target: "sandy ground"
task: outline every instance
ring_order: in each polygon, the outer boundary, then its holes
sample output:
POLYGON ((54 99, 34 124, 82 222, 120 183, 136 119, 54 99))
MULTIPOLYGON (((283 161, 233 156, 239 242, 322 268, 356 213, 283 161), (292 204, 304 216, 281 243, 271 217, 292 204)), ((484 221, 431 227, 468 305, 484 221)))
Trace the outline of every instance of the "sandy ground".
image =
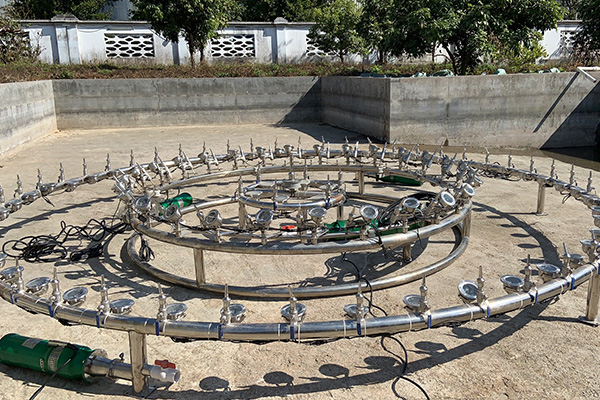
MULTIPOLYGON (((432 399, 600 399, 597 350, 600 345, 599 330, 576 321, 585 311, 587 283, 577 290, 561 296, 560 301, 542 304, 497 318, 476 321, 454 328, 447 327, 395 335, 409 351, 406 377, 421 385, 432 399)), ((215 342, 174 343, 168 338, 148 337, 149 360, 168 358, 182 370, 182 380, 170 386, 160 385, 140 394, 133 393, 130 382, 103 380, 92 384, 55 378, 40 395, 40 399, 84 398, 121 399, 138 396, 156 399, 254 399, 258 398, 325 399, 421 399, 426 397, 411 383, 398 378, 402 371, 402 348, 393 339, 367 338, 334 341, 318 345, 279 342, 266 344, 215 342)), ((543 261, 558 264, 563 241, 571 251, 582 252, 578 240, 588 238, 593 222, 589 209, 572 199, 564 199, 557 191, 547 191, 546 216, 535 216, 537 185, 532 182, 514 182, 486 179, 475 198, 471 241, 465 255, 447 269, 428 279, 430 303, 434 309, 459 304, 456 286, 462 279, 476 279, 478 266, 484 266, 487 292, 492 298, 504 294, 499 276, 522 272, 528 253, 536 264, 543 261)), ((189 155, 199 154, 203 141, 218 154, 225 151, 227 140, 248 150, 251 137, 255 146, 272 144, 276 137, 279 144, 296 144, 300 136, 306 149, 323 135, 336 149, 345 137, 367 143, 363 137, 326 126, 311 125, 277 126, 236 126, 196 127, 60 132, 35 141, 0 157, 0 181, 9 199, 16 186, 16 174, 20 175, 25 191, 34 189, 38 167, 47 181, 57 180, 59 162, 63 162, 66 178, 82 175, 81 158, 86 158, 90 172, 103 171, 107 152, 113 167, 128 165, 130 148, 139 162, 150 162, 156 145, 165 160, 176 156, 179 142, 189 155)), ((258 257, 207 253, 207 272, 210 282, 251 285, 296 283, 320 281, 326 284, 351 278, 348 266, 341 263, 338 255, 319 257, 258 257)), ((62 290, 85 284, 90 290, 86 306, 94 309, 99 302, 99 275, 104 274, 109 284, 111 298, 128 297, 137 300, 133 314, 151 316, 157 312, 157 289, 154 280, 120 257, 128 234, 114 237, 103 257, 76 264, 58 261, 62 290)), ((51 196, 54 207, 40 200, 0 223, 1 242, 29 235, 58 233, 62 219, 71 224, 83 224, 90 218, 111 217, 117 206, 108 182, 86 185, 69 194, 51 196)), ((127 334, 83 326, 67 327, 45 316, 32 315, 8 303, 0 301, 0 332, 67 341, 106 350, 111 358, 128 352, 127 334)), ((28 399, 48 375, 0 364, 0 399, 28 399)), ((186 319, 218 321, 221 301, 214 296, 165 285, 170 301, 183 301, 190 307, 186 319)), ((156 265, 192 277, 192 253, 150 243, 157 254, 156 265)), ((340 319, 343 305, 354 301, 353 296, 305 301, 308 320, 340 319)), ((418 283, 375 293, 372 301, 390 314, 404 314, 402 299, 406 294, 418 293, 418 283)), ((283 301, 243 300, 248 310, 247 322, 277 322, 283 301)), ((413 267, 431 262, 449 250, 451 237, 443 236, 432 239, 413 267)), ((354 254, 354 260, 382 273, 397 269, 379 255, 354 254)), ((54 264, 25 264, 25 280, 50 274, 54 264)), ((548 175, 551 159, 537 157, 535 167, 548 175)), ((568 180, 570 164, 557 162, 558 177, 568 180)), ((589 171, 576 167, 576 179, 585 188, 589 171)), ((214 195, 234 191, 223 184, 216 189, 196 188, 214 195)), ((516 166, 529 169, 529 156, 514 156, 516 166)), ((469 158, 484 160, 482 153, 468 153, 469 158)), ((491 159, 506 164, 506 155, 497 155, 491 159)), ((595 182, 600 182, 600 173, 593 171, 595 182)))

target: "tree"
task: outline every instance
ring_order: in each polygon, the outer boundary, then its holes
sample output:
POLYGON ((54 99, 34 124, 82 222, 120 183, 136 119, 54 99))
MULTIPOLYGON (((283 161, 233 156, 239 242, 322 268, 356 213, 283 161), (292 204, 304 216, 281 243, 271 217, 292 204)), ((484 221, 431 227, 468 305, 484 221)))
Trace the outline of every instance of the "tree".
POLYGON ((596 60, 600 60, 600 0, 581 0, 579 6, 579 15, 582 19, 581 28, 577 34, 575 39, 574 54, 576 60, 583 63, 588 64, 594 63, 596 60))
POLYGON ((403 51, 411 55, 422 55, 423 45, 428 43, 430 47, 437 43, 444 48, 456 74, 465 74, 472 71, 485 57, 493 54, 497 49, 497 44, 501 43, 516 55, 526 49, 532 49, 539 41, 539 32, 556 27, 557 22, 562 16, 564 10, 557 0, 429 0, 422 1, 408 0, 396 0, 397 8, 401 11, 394 20, 394 35, 398 37, 395 52, 403 51))
POLYGON ((231 0, 131 0, 136 9, 133 14, 133 18, 149 21, 155 31, 174 42, 178 42, 180 35, 185 38, 190 55, 190 61, 193 69, 195 66, 195 53, 200 52, 202 62, 204 62, 204 50, 209 40, 218 36, 217 30, 225 27, 231 12, 236 8, 231 0))
POLYGON ((106 20, 110 14, 104 11, 105 7, 112 4, 115 0, 18 0, 12 0, 6 5, 7 14, 11 17, 17 19, 50 19, 55 16, 61 14, 72 14, 81 20, 106 20))
POLYGON ((390 54, 400 57, 406 55, 413 57, 421 57, 433 49, 437 42, 439 37, 439 33, 431 12, 433 0, 422 1, 418 0, 392 0, 391 25, 385 34, 390 47, 390 54))
POLYGON ((565 13, 563 17, 564 19, 575 20, 579 18, 579 6, 580 0, 560 0, 561 5, 562 5, 565 10, 565 13))
POLYGON ((326 4, 326 0, 239 0, 238 2, 240 9, 238 19, 244 21, 253 21, 272 22, 278 17, 282 17, 289 21, 314 21, 315 10, 326 4))
POLYGON ((5 64, 22 61, 35 62, 40 53, 40 48, 31 44, 29 38, 21 28, 20 23, 9 17, 0 15, 0 63, 5 64))
POLYGON ((367 46, 377 51, 377 62, 381 64, 386 63, 388 54, 390 54, 394 45, 391 33, 393 28, 392 20, 393 10, 393 0, 363 0, 362 5, 362 12, 357 29, 359 34, 365 41, 367 46))
POLYGON ((365 53, 365 44, 363 39, 358 35, 357 28, 361 13, 361 9, 355 0, 332 0, 329 4, 315 11, 315 23, 308 35, 320 49, 326 52, 333 52, 339 57, 341 62, 345 62, 345 57, 351 53, 365 53))
POLYGON ((531 47, 526 47, 521 44, 517 51, 502 42, 495 43, 495 50, 491 57, 491 62, 496 64, 512 66, 517 71, 528 69, 530 65, 535 63, 539 59, 548 55, 544 47, 540 42, 543 37, 543 32, 538 32, 538 42, 531 47))

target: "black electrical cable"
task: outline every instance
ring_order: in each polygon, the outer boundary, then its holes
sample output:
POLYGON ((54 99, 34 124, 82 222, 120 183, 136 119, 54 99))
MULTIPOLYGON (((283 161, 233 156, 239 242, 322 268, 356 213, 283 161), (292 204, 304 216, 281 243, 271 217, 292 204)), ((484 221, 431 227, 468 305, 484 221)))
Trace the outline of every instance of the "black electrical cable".
MULTIPOLYGON (((521 178, 512 178, 511 174, 509 173, 503 173, 494 171, 482 170, 480 172, 484 177, 497 179, 501 179, 515 182, 521 180, 521 178)), ((501 165, 500 163, 496 162, 492 163, 495 165, 501 165)))
POLYGON ((18 240, 7 241, 2 247, 2 251, 12 257, 30 261, 54 262, 66 257, 68 252, 65 247, 60 244, 53 236, 41 235, 39 236, 26 236, 18 240), (14 252, 7 251, 8 244, 12 244, 11 248, 14 252))
POLYGON ((28 236, 18 239, 5 242, 2 246, 2 251, 12 257, 21 259, 30 262, 55 262, 68 257, 68 251, 66 245, 67 241, 89 241, 91 245, 87 248, 73 251, 68 258, 74 262, 100 256, 105 245, 116 235, 122 233, 127 229, 127 225, 122 222, 108 226, 107 220, 97 220, 92 218, 83 226, 68 225, 62 220, 60 233, 53 235, 28 236))
POLYGON ((140 236, 141 242, 141 246, 139 251, 139 255, 140 259, 146 262, 147 262, 154 259, 155 257, 153 250, 149 247, 147 240, 141 235, 140 236))
MULTIPOLYGON (((180 226, 188 229, 195 232, 205 232, 210 231, 216 229, 210 227, 194 226, 188 225, 180 222, 180 226)), ((221 229, 226 230, 238 232, 251 232, 258 231, 258 228, 252 228, 242 229, 236 226, 222 226, 221 229)), ((161 222, 169 223, 169 221, 164 220, 160 219, 161 222)), ((280 230, 282 229, 270 228, 268 229, 273 230, 280 230)))
POLYGON ((403 368, 401 373, 403 376, 406 372, 408 364, 407 359, 408 361, 408 354, 406 348, 399 339, 389 334, 382 334, 381 337, 380 343, 383 350, 397 358, 403 364, 403 368), (389 350, 385 345, 385 339, 387 338, 392 339, 400 345, 404 353, 404 358, 401 357, 389 350))
MULTIPOLYGON (((430 200, 436 196, 432 193, 428 192, 418 192, 420 193, 415 193, 411 195, 403 197, 391 203, 382 211, 376 221, 386 224, 385 223, 390 220, 392 214, 397 206, 401 205, 406 198, 411 197, 415 198, 418 200, 430 200)), ((414 217, 409 220, 409 222, 414 222, 414 217)))
POLYGON ((41 196, 44 201, 50 205, 54 207, 56 206, 50 201, 50 199, 46 196, 43 195, 41 196))
POLYGON ((34 400, 43 389, 55 378, 57 374, 67 366, 70 362, 74 360, 78 353, 79 349, 78 347, 73 345, 69 343, 66 343, 65 346, 73 350, 73 355, 62 364, 34 393, 28 400, 34 400))
POLYGON ((360 279, 360 270, 356 264, 352 261, 348 259, 347 259, 345 251, 343 254, 342 252, 342 262, 347 262, 351 264, 356 270, 356 273, 357 279, 360 279))
POLYGON ((361 280, 365 282, 369 288, 369 297, 367 300, 369 307, 369 313, 374 317, 376 317, 372 311, 374 308, 382 312, 384 316, 388 316, 387 312, 382 308, 378 306, 373 303, 373 293, 374 291, 371 284, 369 280, 362 275, 357 265, 346 257, 346 253, 342 253, 342 261, 350 263, 355 268, 357 281, 360 285, 361 280))
POLYGON ((419 229, 415 230, 416 235, 418 240, 414 243, 419 243, 419 247, 420 246, 422 250, 425 250, 425 246, 424 248, 422 241, 423 240, 420 236, 419 229))
POLYGON ((405 376, 408 364, 408 356, 407 351, 405 347, 399 339, 390 335, 382 335, 380 342, 382 349, 399 360, 402 364, 402 370, 396 379, 392 384, 392 390, 397 397, 402 398, 402 396, 400 396, 395 388, 400 379, 404 380, 412 384, 422 392, 427 400, 431 400, 429 396, 423 387, 415 381, 405 376), (404 354, 404 359, 396 354, 388 349, 385 345, 385 339, 388 338, 394 341, 400 345, 403 350, 404 354))
POLYGON ((388 314, 383 308, 378 306, 373 303, 373 293, 374 291, 372 287, 370 281, 363 277, 358 280, 360 281, 361 280, 365 281, 365 282, 369 288, 370 296, 367 300, 369 305, 369 313, 374 317, 378 317, 372 312, 373 308, 378 310, 383 313, 387 318, 388 314))
MULTIPOLYGON (((399 360, 403 365, 401 372, 392 384, 392 390, 395 396, 399 398, 402 398, 395 389, 397 382, 401 379, 406 381, 412 384, 416 387, 423 393, 427 400, 431 400, 423 387, 413 380, 404 376, 406 372, 408 364, 408 354, 406 348, 399 339, 389 334, 381 334, 381 339, 380 343, 383 350, 389 353, 399 360), (403 350, 404 354, 404 358, 403 358, 392 352, 386 347, 384 342, 387 337, 398 343, 403 350)), ((367 300, 369 307, 369 314, 375 317, 372 310, 374 308, 382 312, 384 316, 388 316, 387 312, 382 308, 373 303, 373 289, 368 279, 361 275, 360 270, 357 265, 346 257, 346 253, 342 253, 342 260, 353 265, 357 272, 356 274, 358 283, 363 279, 369 288, 370 296, 367 300)))
POLYGON ((336 338, 324 339, 317 339, 306 341, 301 341, 298 343, 311 346, 319 346, 325 344, 332 343, 343 339, 340 337, 336 338))

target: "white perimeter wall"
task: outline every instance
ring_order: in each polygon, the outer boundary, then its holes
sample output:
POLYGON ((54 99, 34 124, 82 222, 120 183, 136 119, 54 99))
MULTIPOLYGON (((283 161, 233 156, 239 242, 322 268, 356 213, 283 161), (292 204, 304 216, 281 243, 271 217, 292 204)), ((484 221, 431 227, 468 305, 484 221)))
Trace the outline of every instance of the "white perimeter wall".
MULTIPOLYGON (((185 40, 181 37, 178 43, 173 43, 153 32, 149 23, 130 21, 98 21, 54 20, 52 21, 23 21, 23 27, 28 32, 32 42, 39 45, 42 51, 40 58, 43 62, 69 64, 114 61, 126 63, 173 64, 189 64, 190 57, 185 40)), ((272 23, 256 23, 242 22, 230 23, 228 27, 218 32, 221 37, 210 42, 204 52, 205 58, 209 63, 228 62, 289 63, 330 60, 336 60, 335 55, 323 52, 310 42, 307 35, 314 23, 291 23, 279 19, 272 23)), ((546 50, 549 59, 556 60, 567 57, 572 46, 573 37, 578 28, 578 21, 561 21, 556 29, 545 32, 542 44, 546 50)), ((346 61, 353 63, 375 61, 375 54, 364 58, 355 54, 346 61)), ((438 56, 439 48, 436 52, 436 62, 444 62, 444 57, 438 56)), ((423 62, 431 60, 430 55, 423 58, 423 62)))
MULTIPOLYGON (((178 43, 171 42, 152 31, 150 25, 146 22, 54 20, 52 21, 22 21, 23 29, 27 31, 33 44, 40 46, 41 51, 40 60, 48 63, 77 64, 87 62, 99 62, 114 61, 128 63, 172 64, 189 64, 190 57, 185 39, 181 38, 178 43)), ((251 23, 237 22, 218 32, 221 36, 207 45, 204 54, 208 63, 245 61, 263 63, 288 63, 336 59, 333 55, 322 52, 311 43, 307 36, 314 23, 291 23, 285 22, 263 23, 251 23)), ((363 58, 358 55, 349 58, 349 62, 362 62, 363 58)))

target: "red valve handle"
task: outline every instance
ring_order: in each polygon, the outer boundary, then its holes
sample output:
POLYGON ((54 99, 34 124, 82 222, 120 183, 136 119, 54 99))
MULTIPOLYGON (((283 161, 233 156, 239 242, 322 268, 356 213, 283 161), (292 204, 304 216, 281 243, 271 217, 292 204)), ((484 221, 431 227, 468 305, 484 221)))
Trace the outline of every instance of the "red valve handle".
POLYGON ((161 367, 161 368, 165 369, 167 368, 176 369, 176 365, 175 364, 170 362, 167 360, 155 360, 154 364, 161 367))

